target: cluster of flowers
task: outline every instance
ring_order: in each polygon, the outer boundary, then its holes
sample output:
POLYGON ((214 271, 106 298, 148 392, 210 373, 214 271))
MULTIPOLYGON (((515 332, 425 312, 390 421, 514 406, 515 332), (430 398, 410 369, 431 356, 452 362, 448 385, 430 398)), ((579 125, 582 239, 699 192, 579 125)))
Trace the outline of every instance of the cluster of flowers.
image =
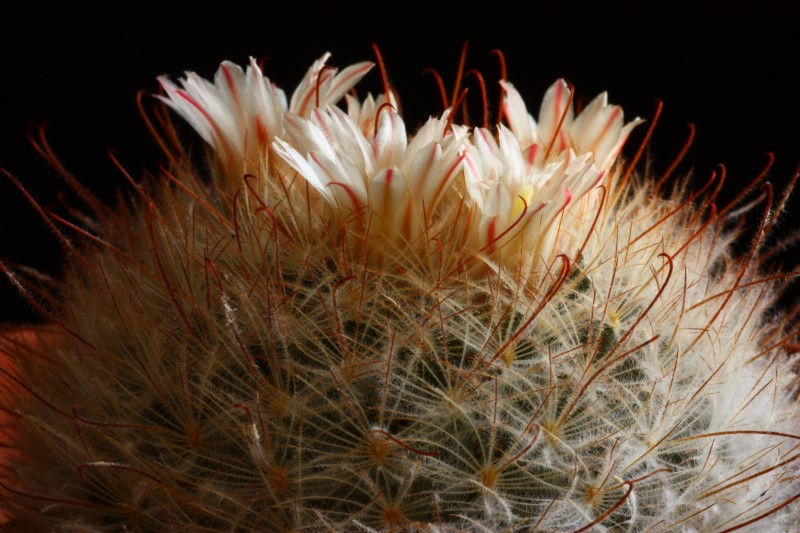
POLYGON ((369 209, 383 233, 410 242, 420 237, 436 218, 438 209, 455 195, 448 195, 460 175, 464 175, 463 195, 470 210, 467 242, 477 252, 494 251, 498 261, 516 264, 522 254, 533 262, 559 214, 569 205, 577 205, 601 180, 613 164, 629 134, 640 119, 625 124, 621 107, 608 104, 606 92, 596 97, 576 116, 569 87, 560 79, 547 90, 536 121, 512 84, 500 81, 505 95, 502 111, 509 125, 499 124, 496 136, 485 127, 472 128, 454 123, 452 108, 429 120, 411 137, 391 93, 360 100, 348 93, 374 65, 368 62, 357 63, 338 72, 326 65, 328 53, 314 63, 288 102, 284 92, 270 82, 253 59, 245 70, 227 61, 220 66, 213 83, 191 72, 177 85, 165 77, 159 79, 167 95, 161 98, 178 113, 215 149, 227 175, 237 180, 245 173, 257 174, 271 168, 294 171, 311 185, 334 218, 369 209), (334 104, 346 97, 347 113, 334 104))

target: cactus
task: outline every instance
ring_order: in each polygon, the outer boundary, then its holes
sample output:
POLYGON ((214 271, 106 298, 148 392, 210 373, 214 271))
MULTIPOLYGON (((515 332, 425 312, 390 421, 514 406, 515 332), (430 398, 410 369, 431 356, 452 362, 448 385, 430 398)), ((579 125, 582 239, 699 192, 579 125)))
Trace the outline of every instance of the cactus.
MULTIPOLYGON (((771 311, 783 276, 763 269, 757 250, 771 227, 771 188, 751 251, 738 259, 729 252, 738 230, 725 228, 728 207, 715 207, 716 182, 689 193, 683 184, 666 196, 662 186, 618 161, 619 151, 637 120, 624 125, 621 109, 600 96, 575 116, 569 87, 560 80, 546 93, 537 122, 514 87, 503 80, 505 125, 492 130, 458 125, 449 109, 408 136, 392 91, 359 101, 350 90, 372 65, 363 62, 338 72, 325 66, 327 55, 315 63, 290 100, 251 63, 246 71, 226 61, 213 83, 189 73, 180 86, 162 77, 163 101, 189 123, 210 146, 210 166, 193 165, 167 118, 164 139, 170 164, 159 179, 135 184, 130 199, 111 209, 90 199, 92 222, 53 225, 71 249, 63 280, 37 304, 54 326, 40 346, 8 343, 18 368, 4 373, 3 408, 14 415, 16 462, 0 477, 11 530, 118 531, 788 531, 797 526, 798 464, 797 359, 786 346, 795 334, 791 318, 771 311), (347 111, 336 104, 346 95, 347 111)), ((8 277, 28 295, 32 285, 5 266, 8 277)))

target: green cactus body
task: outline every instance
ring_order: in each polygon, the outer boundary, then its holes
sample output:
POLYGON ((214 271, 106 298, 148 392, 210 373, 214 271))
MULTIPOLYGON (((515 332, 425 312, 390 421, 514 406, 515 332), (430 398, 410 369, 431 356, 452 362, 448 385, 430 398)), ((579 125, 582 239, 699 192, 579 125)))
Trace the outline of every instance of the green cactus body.
MULTIPOLYGON (((138 188, 129 204, 97 217, 97 237, 86 237, 73 254, 57 296, 61 335, 42 351, 19 354, 19 380, 30 393, 17 396, 21 460, 5 490, 19 528, 91 531, 723 531, 740 527, 786 532, 796 526, 798 419, 790 357, 783 353, 788 321, 770 319, 775 283, 757 269, 752 256, 734 261, 727 251, 732 238, 714 216, 713 197, 660 199, 649 180, 624 175, 623 167, 611 164, 583 193, 538 219, 537 195, 519 191, 524 204, 494 234, 481 232, 499 219, 488 198, 476 202, 467 179, 470 147, 447 142, 479 143, 467 130, 442 118, 442 137, 419 154, 441 158, 447 193, 417 205, 410 164, 372 165, 364 202, 354 185, 316 188, 286 146, 306 156, 283 124, 259 146, 232 157, 234 143, 207 137, 218 157, 212 182, 204 183, 179 151, 173 154, 173 182, 138 188), (375 208, 390 182, 369 181, 385 168, 401 170, 408 184, 388 209, 375 208), (447 174, 447 150, 459 166, 447 174)), ((350 103, 350 117, 371 143, 383 130, 381 99, 350 103)), ((560 206, 560 188, 542 203, 560 206)), ((314 119, 315 108, 286 110, 314 119)))

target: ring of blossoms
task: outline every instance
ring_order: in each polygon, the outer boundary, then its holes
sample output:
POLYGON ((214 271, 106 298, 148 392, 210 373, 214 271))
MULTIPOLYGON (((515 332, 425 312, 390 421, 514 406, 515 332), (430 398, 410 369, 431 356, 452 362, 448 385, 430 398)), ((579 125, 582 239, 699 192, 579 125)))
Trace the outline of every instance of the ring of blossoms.
MULTIPOLYGON (((582 236, 562 228, 561 217, 566 211, 585 213, 597 200, 596 190, 612 168, 628 136, 641 119, 625 123, 621 107, 608 104, 606 92, 597 96, 578 114, 573 110, 570 88, 560 79, 547 90, 535 120, 511 82, 500 81, 504 95, 501 112, 509 125, 499 124, 495 135, 485 127, 469 127, 455 122, 452 107, 426 121, 413 135, 409 133, 391 92, 358 100, 351 90, 374 66, 371 62, 360 62, 338 71, 326 65, 329 53, 314 62, 290 98, 266 78, 253 58, 245 70, 230 62, 222 63, 212 82, 189 71, 178 85, 164 77, 158 78, 166 94, 160 98, 185 119, 216 152, 225 175, 239 178, 246 173, 299 177, 313 188, 315 209, 324 219, 345 221, 365 212, 371 215, 370 224, 385 238, 374 240, 384 246, 387 240, 410 250, 431 239, 431 230, 443 213, 457 201, 467 222, 461 240, 464 248, 508 266, 536 267, 548 250, 573 250, 582 236), (336 105, 344 98, 347 111, 336 105)), ((299 188, 293 179, 289 188, 299 188)))

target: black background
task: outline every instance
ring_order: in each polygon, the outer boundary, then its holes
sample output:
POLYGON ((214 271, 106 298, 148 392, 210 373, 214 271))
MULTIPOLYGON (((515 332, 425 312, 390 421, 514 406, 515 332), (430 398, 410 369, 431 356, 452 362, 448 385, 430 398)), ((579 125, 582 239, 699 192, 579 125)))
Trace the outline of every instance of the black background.
MULTIPOLYGON (((686 138, 690 121, 697 126, 697 137, 680 171, 684 174, 693 168, 697 180, 703 180, 722 162, 730 171, 724 195, 732 196, 757 174, 771 151, 778 159, 769 176, 778 192, 785 186, 800 161, 797 22, 789 11, 766 1, 735 8, 726 2, 697 5, 685 9, 673 2, 564 4, 525 2, 517 9, 502 1, 446 4, 385 2, 362 4, 328 2, 318 5, 296 1, 281 4, 217 2, 212 9, 189 3, 120 2, 111 7, 97 1, 54 8, 40 3, 18 6, 16 15, 5 14, 0 35, 0 136, 0 166, 15 175, 42 205, 57 205, 65 184, 33 151, 26 137, 30 125, 46 124, 50 143, 66 167, 91 190, 108 200, 126 184, 105 153, 112 148, 132 175, 139 176, 145 168, 156 169, 162 158, 139 116, 135 102, 136 91, 157 92, 156 75, 167 74, 175 78, 190 69, 210 78, 223 58, 244 64, 250 55, 266 59, 265 73, 290 94, 312 61, 326 51, 333 52, 331 64, 340 67, 373 57, 370 42, 380 45, 391 80, 398 90, 409 127, 442 110, 432 78, 420 75, 423 68, 434 67, 452 84, 462 43, 469 40, 468 66, 480 69, 490 86, 490 106, 497 100, 498 62, 487 54, 495 48, 504 50, 510 76, 536 116, 543 91, 558 77, 565 77, 585 99, 607 89, 612 102, 622 104, 628 117, 652 117, 657 99, 664 100, 664 111, 649 152, 655 171, 664 170, 686 138)), ((12 264, 24 264, 56 274, 61 256, 56 241, 19 192, 6 180, 0 180, 0 258, 12 264)), ((37 317, 6 281, 0 281, 0 322, 26 322, 37 317)), ((800 200, 792 202, 777 231, 784 236, 800 225, 800 200)), ((379 76, 372 72, 360 88, 380 90, 379 76)), ((781 258, 787 267, 798 264, 796 248, 781 258)), ((481 110, 474 82, 469 96, 471 109, 481 110)), ((647 126, 638 127, 629 144, 639 142, 647 126)))

